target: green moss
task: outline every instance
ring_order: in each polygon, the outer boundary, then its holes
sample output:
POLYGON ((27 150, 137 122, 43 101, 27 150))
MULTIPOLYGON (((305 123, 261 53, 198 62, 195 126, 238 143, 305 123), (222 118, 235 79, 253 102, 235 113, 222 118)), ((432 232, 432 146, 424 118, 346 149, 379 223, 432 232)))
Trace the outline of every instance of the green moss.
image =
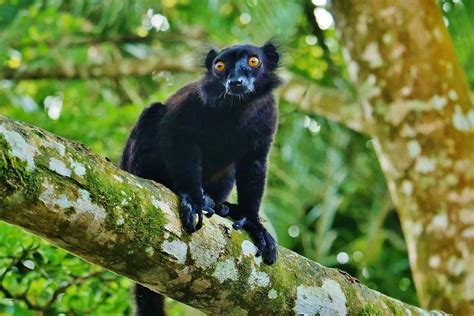
POLYGON ((231 231, 231 240, 232 241, 227 244, 226 250, 230 255, 234 257, 238 257, 241 254, 242 250, 242 242, 247 239, 251 240, 249 239, 251 238, 244 238, 248 236, 246 236, 241 233, 236 231, 233 228, 231 231))
POLYGON ((367 303, 369 304, 364 305, 361 311, 360 315, 365 316, 383 316, 386 314, 384 310, 379 306, 375 304, 371 303, 367 303))
POLYGON ((397 302, 387 297, 383 297, 381 300, 389 309, 392 315, 400 316, 404 316, 405 315, 404 311, 402 311, 401 305, 396 303, 397 302))
POLYGON ((145 190, 139 189, 128 183, 120 183, 93 171, 88 171, 86 176, 87 184, 87 190, 90 192, 92 201, 104 207, 107 215, 105 221, 107 228, 119 234, 123 234, 132 238, 133 242, 126 245, 117 245, 114 249, 113 253, 118 257, 126 260, 128 267, 135 269, 142 265, 146 265, 147 259, 145 250, 149 247, 158 247, 157 243, 164 238, 163 228, 167 221, 163 214, 157 211, 154 206, 150 202, 145 190), (121 217, 124 219, 122 223, 117 220, 121 217))
POLYGON ((360 297, 360 293, 355 287, 351 286, 344 285, 343 288, 344 293, 346 297, 346 303, 349 310, 354 310, 352 311, 360 310, 362 305, 361 302, 365 301, 360 297))
POLYGON ((74 208, 75 207, 69 207, 65 209, 64 212, 67 215, 72 215, 76 214, 76 212, 74 208))
POLYGON ((0 135, 0 183, 3 187, 0 187, 0 194, 3 196, 7 196, 13 194, 14 192, 21 191, 28 202, 33 202, 38 198, 41 185, 41 177, 39 174, 38 170, 32 171, 28 171, 26 162, 10 155, 11 148, 4 138, 0 135))

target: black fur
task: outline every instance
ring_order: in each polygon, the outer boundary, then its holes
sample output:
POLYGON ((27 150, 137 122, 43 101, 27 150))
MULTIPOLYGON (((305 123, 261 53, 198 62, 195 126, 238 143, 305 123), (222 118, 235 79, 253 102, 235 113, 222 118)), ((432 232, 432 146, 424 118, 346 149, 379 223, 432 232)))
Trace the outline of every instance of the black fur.
POLYGON ((135 288, 135 292, 136 310, 137 308, 136 314, 142 316, 165 316, 164 305, 164 297, 161 295, 141 285, 137 284, 135 288))
MULTIPOLYGON (((189 84, 180 89, 163 104, 156 103, 143 111, 126 144, 121 163, 122 168, 138 176, 154 180, 171 188, 181 199, 180 214, 183 225, 188 232, 192 233, 201 227, 203 214, 210 216, 215 213, 224 216, 229 215, 236 220, 234 229, 247 229, 257 243, 258 255, 263 255, 263 261, 271 265, 276 259, 276 243, 260 222, 258 214, 265 183, 267 158, 277 125, 277 108, 271 91, 282 82, 275 73, 279 60, 279 55, 273 43, 268 43, 261 47, 246 45, 233 46, 218 52, 211 49, 205 60, 207 71, 201 80, 189 84), (228 204, 226 200, 236 182, 238 195, 238 204, 228 204), (249 57, 257 57, 261 61, 257 68, 248 64, 249 57), (214 67, 220 61, 225 63, 225 71, 217 71, 214 67)), ((152 312, 147 307, 157 303, 140 299, 138 310, 140 315, 158 315, 157 311, 152 312)), ((148 293, 139 285, 136 294, 148 293)))

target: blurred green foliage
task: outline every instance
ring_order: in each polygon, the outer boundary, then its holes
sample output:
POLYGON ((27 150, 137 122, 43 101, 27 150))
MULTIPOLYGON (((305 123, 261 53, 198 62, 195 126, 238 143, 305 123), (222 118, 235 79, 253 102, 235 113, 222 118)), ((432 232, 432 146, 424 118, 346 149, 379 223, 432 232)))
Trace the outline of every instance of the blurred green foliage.
MULTIPOLYGON (((87 144, 96 153, 107 156, 117 162, 127 135, 143 108, 153 101, 164 99, 184 84, 199 77, 201 70, 182 72, 163 71, 145 75, 131 73, 121 76, 92 78, 85 72, 66 80, 57 75, 107 65, 118 65, 129 60, 142 60, 165 53, 170 57, 192 53, 198 66, 202 54, 211 46, 221 47, 240 42, 260 44, 272 37, 281 44, 285 57, 282 67, 315 83, 349 91, 354 91, 348 80, 333 26, 324 29, 311 18, 314 5, 305 1, 263 0, 231 1, 149 0, 0 0, 0 77, 9 78, 0 81, 0 112, 13 118, 32 123, 56 134, 87 144), (48 74, 44 79, 32 78, 28 73, 48 74)), ((301 112, 296 105, 281 102, 279 130, 271 156, 266 195, 262 209, 274 227, 280 244, 323 264, 345 270, 373 288, 410 303, 417 303, 401 228, 386 189, 383 175, 374 153, 372 140, 321 117, 301 112)), ((130 281, 87 263, 19 229, 0 223, 0 315, 70 314, 119 315, 133 312, 129 298, 130 281)), ((471 67, 474 60, 474 4, 468 1, 443 0, 439 2, 445 15, 460 61, 467 71, 470 83, 474 83, 474 72, 471 67)), ((168 306, 173 315, 189 313, 181 304, 173 303, 168 306)))

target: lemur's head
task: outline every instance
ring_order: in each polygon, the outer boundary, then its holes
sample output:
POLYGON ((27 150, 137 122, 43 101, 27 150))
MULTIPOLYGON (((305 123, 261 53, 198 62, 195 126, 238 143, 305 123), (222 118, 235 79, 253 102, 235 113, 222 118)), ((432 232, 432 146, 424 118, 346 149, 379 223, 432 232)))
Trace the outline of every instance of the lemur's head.
POLYGON ((244 99, 259 96, 269 92, 281 83, 281 81, 274 71, 277 69, 280 57, 275 45, 270 42, 268 42, 261 47, 250 45, 237 45, 226 48, 219 52, 213 49, 207 54, 205 62, 207 70, 207 78, 209 82, 219 85, 213 88, 214 92, 219 93, 219 98, 233 98, 244 99))

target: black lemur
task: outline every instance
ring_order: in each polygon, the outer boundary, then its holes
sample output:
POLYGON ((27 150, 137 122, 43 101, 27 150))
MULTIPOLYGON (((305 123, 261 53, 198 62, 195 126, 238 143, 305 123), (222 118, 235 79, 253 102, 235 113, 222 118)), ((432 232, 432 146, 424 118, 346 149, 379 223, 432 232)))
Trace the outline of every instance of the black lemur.
MULTIPOLYGON (((269 42, 263 46, 241 45, 231 46, 220 51, 210 50, 205 59, 206 73, 202 78, 183 87, 162 104, 157 102, 144 110, 130 135, 122 156, 121 168, 143 178, 151 179, 171 188, 180 198, 180 216, 184 227, 190 234, 201 227, 203 214, 210 216, 215 213, 235 219, 234 228, 247 230, 253 238, 258 250, 257 255, 262 255, 264 263, 271 264, 276 261, 276 243, 261 223, 258 214, 265 183, 267 159, 277 125, 277 106, 271 91, 282 82, 276 73, 280 57, 275 45, 269 42), (237 186, 238 204, 231 204, 226 202, 235 182, 237 186)), ((137 284, 136 293, 138 315, 158 315, 163 313, 163 302, 157 294, 137 284)))

